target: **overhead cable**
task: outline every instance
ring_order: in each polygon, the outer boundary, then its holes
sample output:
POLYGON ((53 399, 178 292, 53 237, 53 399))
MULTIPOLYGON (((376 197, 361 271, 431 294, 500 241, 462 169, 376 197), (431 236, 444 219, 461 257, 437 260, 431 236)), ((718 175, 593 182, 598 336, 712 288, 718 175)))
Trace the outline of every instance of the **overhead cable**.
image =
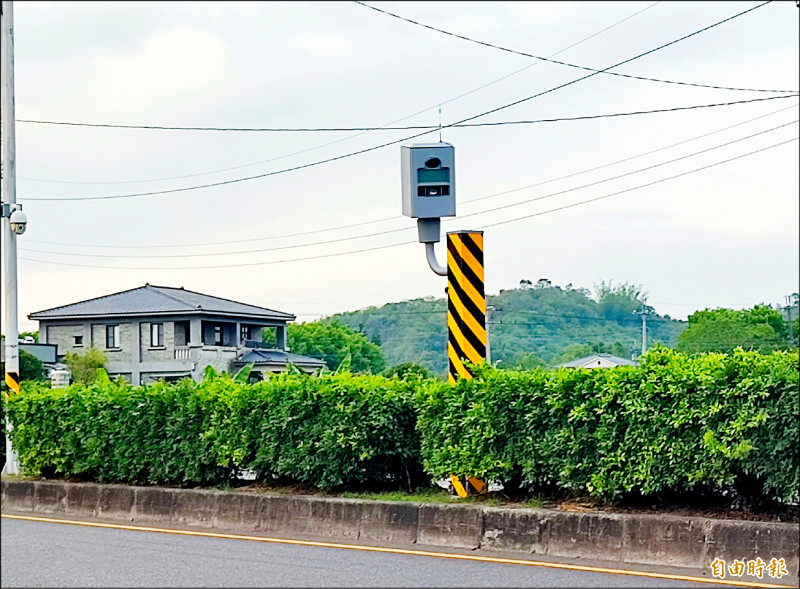
MULTIPOLYGON (((57 181, 20 177, 24 179, 46 182, 50 182, 70 184, 126 184, 175 180, 212 174, 244 168, 271 162, 316 150, 361 136, 370 131, 363 131, 347 137, 342 138, 319 145, 259 161, 220 169, 183 175, 150 179, 119 181, 92 182, 68 181, 57 181)), ((536 61, 510 73, 452 98, 442 101, 435 105, 386 123, 384 126, 389 126, 450 103, 481 90, 542 63, 541 61, 536 61)), ((642 9, 548 56, 553 57, 581 44, 636 16, 660 3, 658 1, 642 9)))
MULTIPOLYGON (((293 233, 245 239, 184 244, 119 245, 113 244, 82 244, 26 239, 26 243, 37 243, 75 247, 96 247, 122 249, 182 248, 187 247, 206 247, 212 245, 228 245, 258 241, 264 241, 304 236, 334 231, 395 220, 404 219, 402 215, 387 217, 338 226, 293 233)), ((673 147, 694 141, 791 109, 797 108, 797 104, 742 121, 738 123, 655 149, 598 166, 528 185, 474 198, 463 199, 461 203, 470 203, 488 199, 574 177, 653 154, 673 147)))
MULTIPOLYGON (((424 125, 393 127, 389 126, 369 127, 352 127, 282 128, 278 127, 270 128, 246 127, 192 127, 110 124, 67 122, 36 120, 18 120, 16 122, 69 126, 132 129, 189 131, 254 132, 343 132, 366 131, 426 130, 438 130, 440 125, 424 125)), ((503 121, 482 123, 469 123, 448 125, 451 128, 460 128, 516 125, 588 120, 682 111, 759 102, 770 100, 796 97, 800 95, 795 93, 771 97, 678 107, 589 115, 528 120, 503 121)))
MULTIPOLYGON (((131 270, 166 270, 170 271, 181 270, 212 269, 259 266, 329 258, 380 250, 405 245, 418 244, 415 240, 364 248, 345 252, 340 252, 288 259, 243 263, 182 267, 153 267, 107 266, 80 264, 58 261, 40 260, 33 258, 19 257, 27 261, 67 266, 106 269, 131 270)), ((688 175, 759 153, 796 141, 800 138, 796 137, 785 141, 688 171, 640 185, 605 195, 535 213, 484 225, 475 229, 481 230, 491 227, 527 219, 562 210, 575 207, 637 190, 688 175)))
MULTIPOLYGON (((358 0, 354 0, 355 3, 387 15, 431 30, 474 43, 507 52, 551 63, 597 73, 605 73, 610 75, 647 81, 705 88, 739 91, 766 92, 794 92, 797 90, 784 90, 743 88, 685 82, 633 75, 607 71, 607 69, 601 70, 539 56, 493 44, 481 41, 457 34, 397 15, 388 11, 374 7, 358 0)), ((749 9, 745 13, 759 8, 769 3, 768 1, 749 9)))
MULTIPOLYGON (((371 233, 301 244, 225 252, 178 254, 152 254, 148 255, 102 254, 59 252, 21 247, 20 251, 82 257, 144 259, 175 258, 203 257, 236 255, 268 252, 331 244, 415 230, 411 225, 400 228, 371 233)), ((463 219, 550 198, 612 181, 666 165, 718 149, 798 123, 799 119, 740 138, 670 160, 579 186, 548 194, 459 216, 454 219, 449 219, 444 222, 454 222, 463 219)))
MULTIPOLYGON (((420 133, 353 152, 301 165, 256 175, 205 184, 167 190, 125 194, 88 197, 59 197, 17 198, 23 201, 59 201, 63 202, 107 200, 148 196, 175 193, 220 186, 263 178, 275 175, 307 168, 351 157, 400 143, 426 135, 437 130, 427 130, 420 133)), ((580 78, 567 82, 530 96, 438 128, 439 130, 476 119, 542 96, 592 77, 601 73, 625 64, 685 40, 745 14, 763 5, 746 10, 674 40, 600 70, 594 71, 580 78)))

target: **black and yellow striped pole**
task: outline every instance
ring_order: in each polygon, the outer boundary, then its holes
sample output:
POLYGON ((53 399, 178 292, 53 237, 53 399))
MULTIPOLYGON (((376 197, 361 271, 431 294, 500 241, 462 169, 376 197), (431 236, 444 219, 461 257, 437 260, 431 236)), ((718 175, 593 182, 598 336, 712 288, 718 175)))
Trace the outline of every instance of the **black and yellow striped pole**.
MULTIPOLYGON (((447 233, 447 242, 448 312, 447 316, 448 334, 447 350, 449 369, 449 381, 454 384, 458 378, 473 378, 464 361, 479 364, 485 362, 487 337, 486 322, 486 306, 484 280, 483 231, 456 231, 447 233)), ((481 480, 475 477, 459 477, 451 474, 451 482, 456 493, 463 498, 473 493, 484 493, 488 486, 481 480)))
POLYGON ((447 233, 448 313, 447 317, 448 333, 447 353, 449 366, 449 381, 453 383, 459 378, 473 378, 464 362, 466 360, 474 364, 479 364, 485 361, 487 336, 486 325, 486 303, 484 285, 483 231, 456 231, 447 233))
POLYGON ((5 382, 9 390, 6 394, 7 399, 13 394, 17 394, 21 392, 20 377, 18 372, 14 372, 8 371, 5 375, 5 382))

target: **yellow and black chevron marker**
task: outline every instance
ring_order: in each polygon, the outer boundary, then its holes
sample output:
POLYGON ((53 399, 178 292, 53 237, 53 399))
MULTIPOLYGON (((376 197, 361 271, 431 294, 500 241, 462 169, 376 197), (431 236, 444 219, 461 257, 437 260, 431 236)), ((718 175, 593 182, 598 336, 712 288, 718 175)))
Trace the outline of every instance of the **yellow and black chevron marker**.
POLYGON ((10 391, 9 396, 11 392, 12 393, 17 394, 21 392, 20 379, 19 374, 15 372, 6 372, 5 377, 5 381, 10 391))
POLYGON ((460 377, 473 378, 464 364, 464 360, 477 364, 484 362, 486 357, 486 307, 484 283, 483 236, 482 231, 458 231, 447 233, 448 311, 447 321, 448 329, 448 339, 449 381, 453 383, 460 377))
MULTIPOLYGON (((485 361, 487 336, 486 327, 486 308, 484 280, 483 233, 478 231, 459 231, 447 233, 448 306, 448 340, 449 380, 452 384, 460 377, 471 379, 472 375, 464 364, 465 359, 476 365, 485 361)), ((487 492, 487 485, 476 477, 459 477, 451 475, 451 483, 455 492, 462 498, 472 494, 481 494, 487 492)))

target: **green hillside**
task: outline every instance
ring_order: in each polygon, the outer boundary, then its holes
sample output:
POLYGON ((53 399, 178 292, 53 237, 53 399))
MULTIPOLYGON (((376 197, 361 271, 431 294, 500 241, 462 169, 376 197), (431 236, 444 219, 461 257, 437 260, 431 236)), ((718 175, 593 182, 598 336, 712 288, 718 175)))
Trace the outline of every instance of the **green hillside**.
MULTIPOLYGON (((642 342, 641 293, 637 287, 626 284, 616 286, 601 284, 594 299, 588 289, 554 286, 545 280, 534 284, 522 280, 520 288, 500 291, 498 295, 488 295, 490 352, 492 363, 500 362, 500 367, 520 365, 530 367, 540 362, 554 364, 597 352, 607 352, 628 358, 640 351, 642 342)), ((335 315, 341 322, 363 332, 369 339, 381 345, 389 365, 411 362, 422 364, 439 375, 446 372, 446 298, 436 299, 431 297, 389 304, 335 315)), ((652 346, 656 341, 672 347, 687 323, 656 314, 651 307, 644 306, 647 312, 647 346, 652 346)))

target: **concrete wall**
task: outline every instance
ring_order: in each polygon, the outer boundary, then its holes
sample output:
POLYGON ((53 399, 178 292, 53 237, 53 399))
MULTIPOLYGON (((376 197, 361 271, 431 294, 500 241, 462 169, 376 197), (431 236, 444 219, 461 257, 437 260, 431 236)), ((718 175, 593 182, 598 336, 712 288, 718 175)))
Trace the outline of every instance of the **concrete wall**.
POLYGON ((83 322, 71 322, 67 323, 60 323, 40 325, 40 338, 43 343, 57 344, 56 356, 62 356, 69 352, 82 353, 91 346, 91 332, 88 324, 83 322), (83 342, 80 346, 75 344, 75 336, 83 336, 83 342))
POLYGON ((140 325, 140 336, 141 362, 164 362, 174 360, 174 352, 175 344, 174 340, 175 332, 173 321, 142 321, 140 325), (161 323, 163 326, 163 340, 164 346, 158 347, 151 346, 151 325, 155 323, 161 323))
MULTIPOLYGON (((499 508, 434 503, 388 502, 220 491, 45 481, 2 480, 2 510, 8 512, 90 517, 128 522, 194 526, 242 532, 265 532, 283 535, 304 534, 323 536, 332 541, 356 541, 388 543, 424 547, 453 547, 490 550, 569 558, 588 558, 602 561, 699 569, 710 574, 710 565, 715 559, 749 561, 759 557, 768 564, 772 558, 784 558, 789 574, 776 582, 790 586, 798 582, 798 547, 800 531, 797 524, 774 523, 644 514, 640 515, 569 512, 543 509, 499 508)), ((742 576, 736 580, 771 582, 765 571, 763 580, 742 576)))

